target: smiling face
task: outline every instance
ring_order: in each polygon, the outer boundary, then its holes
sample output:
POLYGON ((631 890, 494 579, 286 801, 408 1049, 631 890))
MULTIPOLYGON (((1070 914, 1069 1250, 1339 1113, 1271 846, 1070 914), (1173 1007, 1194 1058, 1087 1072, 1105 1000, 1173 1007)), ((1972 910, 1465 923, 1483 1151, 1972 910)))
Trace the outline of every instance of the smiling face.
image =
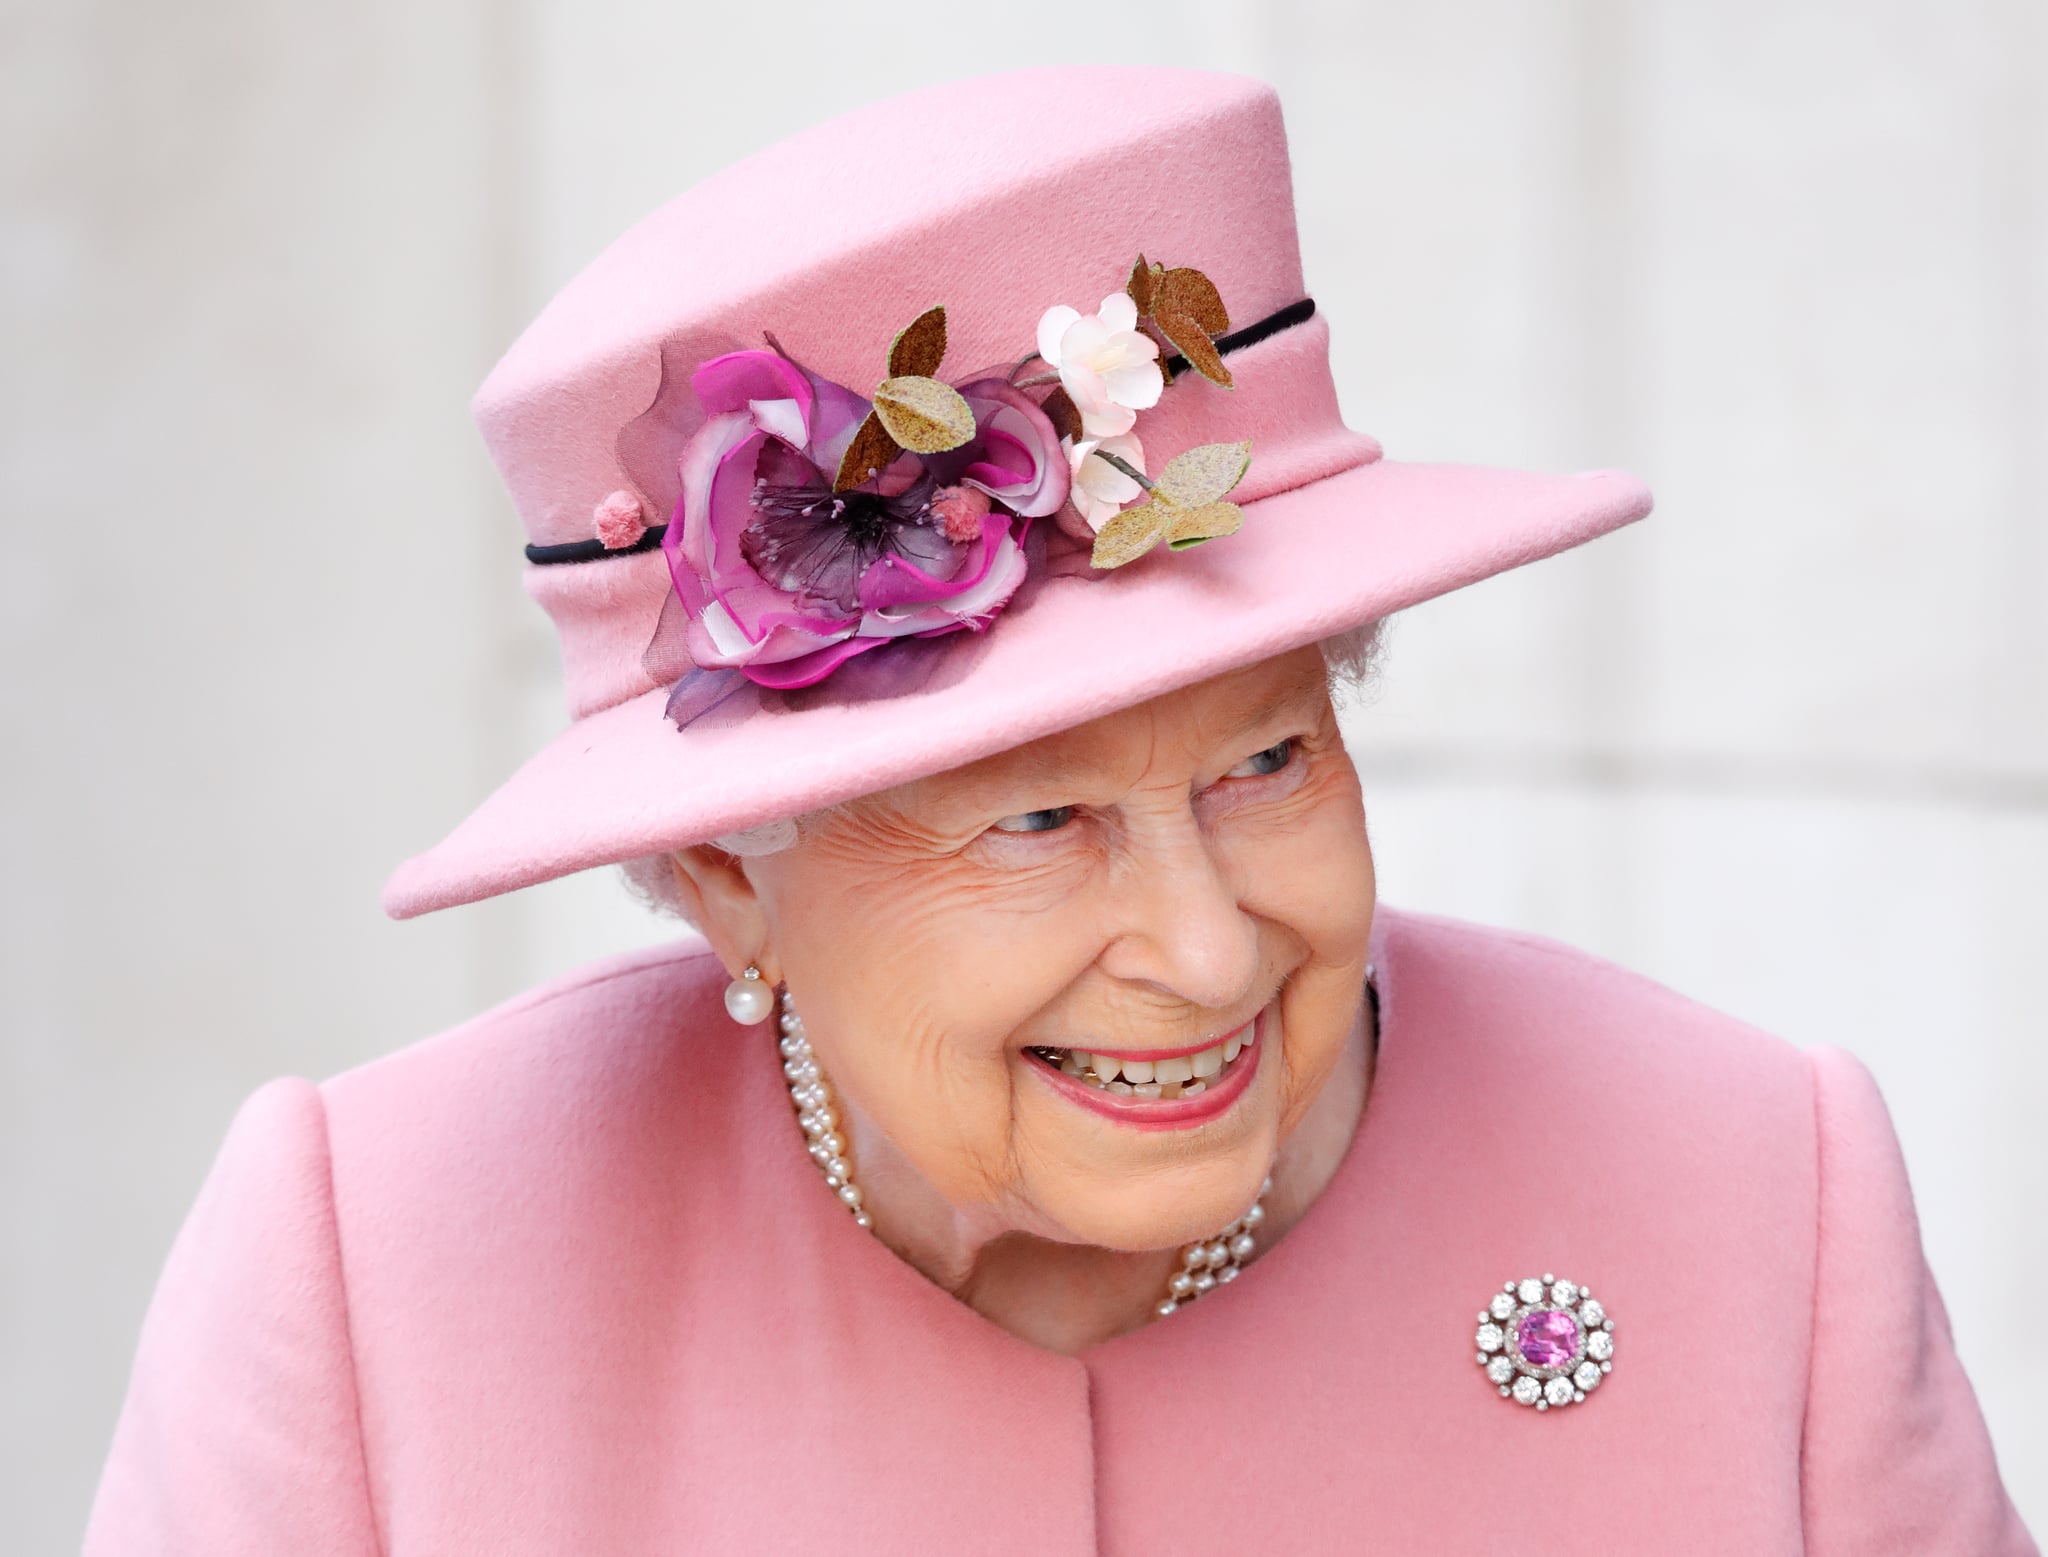
POLYGON ((928 779, 884 791, 816 820, 793 849, 736 866, 730 900, 706 894, 706 912, 747 960, 752 920, 763 966, 788 984, 828 1078, 871 1139, 854 1138, 856 1172, 884 1213, 889 1201, 873 1160, 884 1146, 949 1203, 985 1226, 1123 1250, 1158 1249, 1208 1234, 1245 1211, 1285 1139, 1336 1066, 1359 1014, 1375 893, 1358 783, 1340 736, 1320 652, 1309 647, 928 779))

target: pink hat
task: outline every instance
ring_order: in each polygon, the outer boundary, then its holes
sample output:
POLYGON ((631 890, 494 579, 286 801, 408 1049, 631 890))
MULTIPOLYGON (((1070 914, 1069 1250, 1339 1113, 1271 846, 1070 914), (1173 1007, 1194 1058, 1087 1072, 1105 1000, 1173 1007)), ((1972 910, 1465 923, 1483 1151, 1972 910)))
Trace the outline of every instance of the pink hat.
POLYGON ((1073 67, 981 78, 881 102, 783 142, 696 186, 626 233, 559 294, 490 374, 474 412, 529 532, 527 588, 558 626, 573 722, 443 840, 396 871, 384 895, 390 914, 406 917, 786 818, 954 766, 1336 633, 1611 530, 1649 511, 1643 485, 1611 471, 1564 476, 1394 462, 1340 419, 1327 358, 1328 331, 1301 278, 1284 129, 1272 89, 1242 77, 1149 68, 1073 67))

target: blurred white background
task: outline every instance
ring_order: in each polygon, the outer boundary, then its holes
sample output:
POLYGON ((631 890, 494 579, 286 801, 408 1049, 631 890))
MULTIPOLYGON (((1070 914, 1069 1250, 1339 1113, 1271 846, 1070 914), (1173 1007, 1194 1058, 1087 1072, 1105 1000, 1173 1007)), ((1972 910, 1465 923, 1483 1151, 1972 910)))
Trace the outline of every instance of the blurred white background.
POLYGON ((431 841, 560 720, 551 637, 519 587, 518 532, 465 415, 471 389, 548 294, 628 223, 696 178, 779 135, 878 94, 1009 64, 1123 57, 1249 71, 1277 82, 1291 123, 1310 286, 1332 323, 1347 416, 1398 456, 1640 470, 1660 492, 1659 515, 1629 534, 1417 611, 1398 626, 1386 692, 1352 722, 1390 901, 1530 927, 1580 942, 1792 1038, 1855 1050, 1885 1084, 1919 1191, 1927 1246, 2022 1511, 2048 1528, 2048 1431, 2034 1357, 2048 1269, 2048 1026, 2036 991, 2048 918, 2048 9, 2037 0, 1151 0, 887 8, 794 0, 769 8, 623 0, 12 2, 0 47, 4 198, 0 787, 0 1496, 8 1551, 74 1550, 154 1275, 238 1100, 273 1074, 322 1075, 403 1044, 593 955, 665 934, 604 874, 400 927, 378 913, 386 868, 431 841))

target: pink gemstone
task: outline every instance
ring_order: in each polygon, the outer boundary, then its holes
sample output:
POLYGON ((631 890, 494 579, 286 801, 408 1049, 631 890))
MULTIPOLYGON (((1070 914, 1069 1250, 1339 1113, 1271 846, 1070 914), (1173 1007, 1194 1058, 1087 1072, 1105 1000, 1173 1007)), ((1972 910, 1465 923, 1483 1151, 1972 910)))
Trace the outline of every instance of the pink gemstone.
POLYGON ((1571 1314, 1558 1310, 1543 1309, 1530 1311, 1522 1317, 1518 1327, 1517 1346, 1523 1358, 1532 1365, 1543 1367, 1559 1367, 1569 1362, 1577 1350, 1577 1328, 1571 1314))

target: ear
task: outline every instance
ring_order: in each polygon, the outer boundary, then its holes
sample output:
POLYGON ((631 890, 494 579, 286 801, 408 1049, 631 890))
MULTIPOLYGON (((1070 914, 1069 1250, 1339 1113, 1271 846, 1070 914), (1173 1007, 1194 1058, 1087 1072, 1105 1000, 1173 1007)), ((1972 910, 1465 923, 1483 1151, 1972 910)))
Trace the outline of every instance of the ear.
POLYGON ((749 963, 756 964, 771 987, 781 976, 768 941, 767 917, 753 881, 747 876, 742 858, 712 845, 699 845, 676 851, 671 860, 677 888, 690 919, 700 928, 730 974, 736 978, 749 963))

